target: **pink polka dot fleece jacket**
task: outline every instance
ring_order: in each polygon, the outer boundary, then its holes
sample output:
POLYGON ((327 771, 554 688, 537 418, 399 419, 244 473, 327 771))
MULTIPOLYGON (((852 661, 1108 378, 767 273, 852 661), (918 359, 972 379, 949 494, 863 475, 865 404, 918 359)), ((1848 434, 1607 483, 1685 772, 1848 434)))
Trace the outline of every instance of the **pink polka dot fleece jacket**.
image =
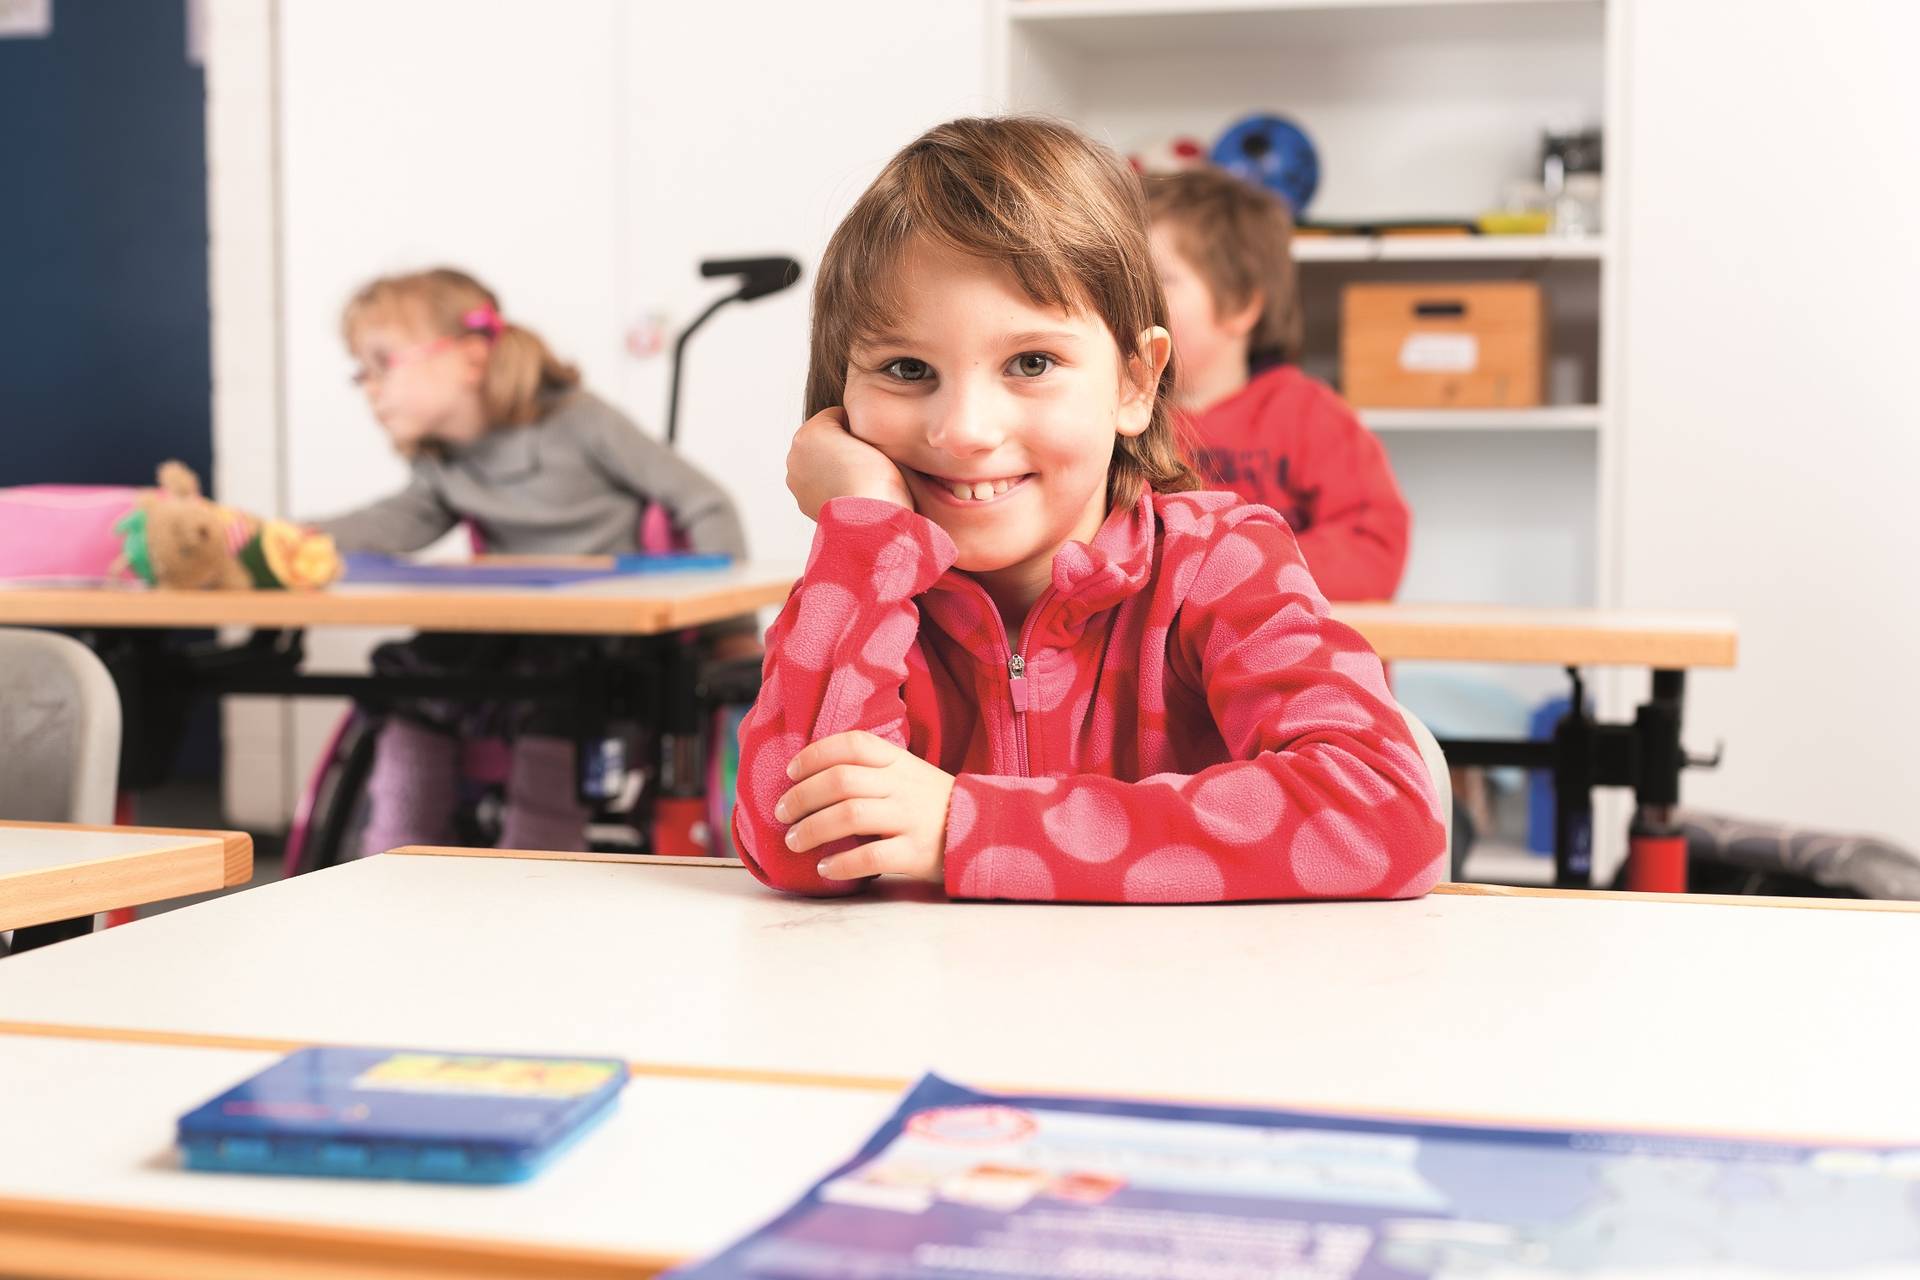
POLYGON ((734 842, 763 883, 806 895, 846 894, 862 885, 820 878, 816 862, 858 840, 794 854, 771 812, 790 784, 785 767, 805 743, 848 730, 867 729, 957 776, 946 824, 945 887, 952 898, 1148 903, 1421 896, 1441 877, 1443 837, 1429 773, 1387 687, 1380 660, 1357 633, 1333 619, 1282 518, 1222 492, 1145 495, 1134 508, 1112 512, 1091 544, 1070 542, 1055 555, 1052 579, 1012 644, 984 587, 952 566, 956 548, 934 521, 884 501, 843 496, 823 507, 806 571, 768 636, 764 687, 743 728, 734 842))

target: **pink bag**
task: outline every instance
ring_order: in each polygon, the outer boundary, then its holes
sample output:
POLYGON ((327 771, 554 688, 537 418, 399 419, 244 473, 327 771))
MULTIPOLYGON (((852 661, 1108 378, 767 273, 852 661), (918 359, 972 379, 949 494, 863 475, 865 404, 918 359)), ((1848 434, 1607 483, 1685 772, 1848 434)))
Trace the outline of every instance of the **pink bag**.
POLYGON ((87 585, 138 580, 121 564, 124 541, 113 525, 135 507, 142 490, 125 486, 34 485, 0 489, 0 585, 87 585))

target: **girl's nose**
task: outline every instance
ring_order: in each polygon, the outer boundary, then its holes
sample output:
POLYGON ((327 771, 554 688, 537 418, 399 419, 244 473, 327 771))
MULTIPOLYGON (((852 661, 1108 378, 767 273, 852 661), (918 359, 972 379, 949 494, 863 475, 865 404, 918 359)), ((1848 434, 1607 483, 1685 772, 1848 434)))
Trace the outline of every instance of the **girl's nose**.
POLYGON ((929 444, 954 456, 962 457, 989 452, 997 447, 1005 440, 1005 430, 991 397, 962 387, 957 387, 942 393, 931 406, 927 430, 929 444))

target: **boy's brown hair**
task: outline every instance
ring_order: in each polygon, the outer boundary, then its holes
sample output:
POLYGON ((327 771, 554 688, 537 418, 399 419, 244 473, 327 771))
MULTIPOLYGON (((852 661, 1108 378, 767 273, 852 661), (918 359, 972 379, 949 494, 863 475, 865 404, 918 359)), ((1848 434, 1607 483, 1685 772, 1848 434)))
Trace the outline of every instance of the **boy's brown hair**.
POLYGON ((1142 179, 1150 222, 1170 228, 1176 249, 1204 280, 1214 299, 1216 316, 1237 312, 1257 298, 1261 300, 1261 313, 1249 336, 1249 364, 1252 371, 1298 359, 1304 337, 1291 244, 1293 221, 1287 204, 1270 193, 1218 169, 1207 167, 1149 176, 1142 179))
MULTIPOLYGON (((962 118, 932 128, 893 157, 836 229, 822 258, 814 291, 806 415, 842 404, 850 350, 865 337, 883 331, 898 312, 897 271, 905 251, 916 241, 1006 266, 1035 305, 1085 310, 1101 319, 1118 345, 1124 371, 1130 359, 1149 360, 1140 340, 1149 328, 1166 325, 1167 306, 1152 265, 1142 201, 1136 179, 1116 156, 1069 126, 1037 117, 962 118)), ((1174 371, 1170 359, 1156 386, 1150 424, 1140 436, 1117 438, 1108 478, 1109 510, 1131 507, 1143 491, 1174 492, 1201 487, 1176 438, 1169 406, 1174 371)))
POLYGON ((495 428, 532 424, 546 413, 548 397, 579 385, 577 368, 559 359, 536 332, 501 318, 497 296, 471 275, 456 269, 444 267, 380 277, 359 288, 343 309, 341 323, 342 335, 350 349, 364 325, 382 322, 416 330, 432 337, 456 337, 475 333, 492 334, 480 393, 489 425, 495 428), (477 312, 492 316, 493 324, 478 326, 469 319, 477 312))

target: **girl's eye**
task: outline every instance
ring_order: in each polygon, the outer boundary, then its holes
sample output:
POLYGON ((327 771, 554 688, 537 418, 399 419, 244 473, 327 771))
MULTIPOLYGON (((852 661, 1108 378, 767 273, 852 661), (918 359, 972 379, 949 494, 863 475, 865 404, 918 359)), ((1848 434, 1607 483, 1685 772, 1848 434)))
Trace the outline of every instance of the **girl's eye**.
POLYGON ((902 382, 921 382, 931 375, 931 368, 923 361, 912 358, 901 358, 890 361, 883 367, 883 371, 902 382))
POLYGON ((1014 358, 1009 368, 1016 376, 1024 378, 1036 378, 1043 375, 1052 369, 1056 363, 1053 357, 1039 353, 1024 353, 1014 358))
POLYGON ((355 386, 364 386, 371 382, 384 379, 390 369, 389 361, 386 356, 376 354, 364 363, 356 366, 350 377, 355 386))

